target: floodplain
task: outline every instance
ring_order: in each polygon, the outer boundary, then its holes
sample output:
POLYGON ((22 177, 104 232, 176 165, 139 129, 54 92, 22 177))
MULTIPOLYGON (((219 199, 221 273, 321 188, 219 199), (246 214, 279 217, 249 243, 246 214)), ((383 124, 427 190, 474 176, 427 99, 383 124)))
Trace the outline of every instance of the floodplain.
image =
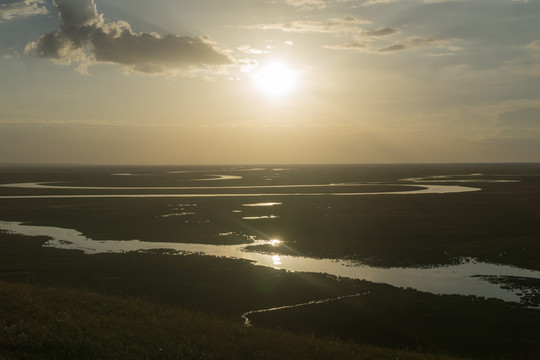
POLYGON ((251 326, 275 328, 305 334, 334 337, 359 343, 480 358, 537 358, 540 353, 540 212, 540 164, 412 164, 406 165, 361 165, 166 167, 3 166, 0 170, 0 279, 11 282, 26 282, 46 286, 88 289, 114 295, 142 297, 156 302, 214 314, 251 326))

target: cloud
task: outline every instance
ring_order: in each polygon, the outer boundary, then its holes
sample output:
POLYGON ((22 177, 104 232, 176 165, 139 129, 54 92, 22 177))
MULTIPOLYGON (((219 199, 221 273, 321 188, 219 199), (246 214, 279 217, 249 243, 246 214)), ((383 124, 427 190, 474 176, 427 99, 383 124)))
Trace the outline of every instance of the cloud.
POLYGON ((307 10, 322 9, 326 8, 329 3, 338 3, 349 2, 353 0, 285 0, 286 4, 303 10, 307 10))
POLYGON ((377 37, 385 36, 397 33, 398 31, 397 29, 393 28, 381 28, 376 30, 370 31, 364 31, 362 34, 363 36, 372 37, 372 36, 377 37))
POLYGON ((299 7, 306 10, 317 9, 321 9, 326 7, 326 2, 323 0, 286 0, 286 2, 289 6, 298 7, 299 7))
POLYGON ((437 37, 411 37, 404 42, 391 45, 377 50, 379 52, 392 52, 412 49, 429 47, 432 46, 439 46, 444 43, 448 43, 448 40, 443 38, 437 37))
POLYGON ((367 6, 382 3, 387 3, 398 2, 402 0, 369 0, 363 3, 365 4, 362 5, 367 6))
POLYGON ((367 42, 357 41, 350 41, 352 42, 348 42, 335 45, 325 45, 322 47, 334 50, 358 51, 365 51, 370 45, 371 44, 367 42))
POLYGON ((335 18, 325 21, 300 20, 289 22, 269 24, 261 24, 246 27, 251 29, 274 30, 279 30, 285 32, 310 33, 330 33, 334 34, 356 32, 360 31, 359 25, 371 23, 367 20, 363 20, 352 16, 345 16, 347 17, 335 18))
MULTIPOLYGON (((365 51, 376 52, 373 48, 372 44, 375 39, 384 37, 398 33, 398 29, 390 27, 385 27, 373 30, 366 30, 362 29, 362 25, 370 24, 370 20, 365 20, 352 16, 346 16, 338 18, 333 18, 326 21, 302 20, 281 23, 261 24, 249 26, 245 27, 250 29, 273 30, 277 30, 285 32, 331 34, 337 36, 350 36, 352 40, 340 44, 328 45, 322 47, 335 50, 358 51, 365 51)), ((413 46, 420 47, 420 38, 411 40, 411 44, 408 44, 409 47, 413 46)), ((396 44, 395 50, 401 50, 401 47, 405 48, 405 45, 400 45, 400 49, 396 44)), ((394 48, 389 48, 380 51, 389 51, 394 48)), ((423 39, 424 43, 430 40, 423 39)))
POLYGON ((250 45, 243 45, 237 48, 237 49, 242 52, 247 54, 254 55, 267 54, 271 52, 268 50, 263 50, 251 47, 250 45))
MULTIPOLYGON (((368 6, 378 4, 384 4, 402 2, 400 3, 407 2, 407 0, 368 0, 363 3, 363 6, 368 6)), ((409 0, 409 2, 435 3, 452 2, 472 2, 475 0, 409 0)), ((511 0, 513 2, 527 3, 530 0, 511 0)), ((510 0, 505 0, 508 1, 510 0)))
POLYGON ((0 19, 5 20, 11 20, 18 17, 28 17, 36 15, 45 14, 49 11, 43 6, 45 0, 21 0, 12 3, 0 5, 0 19))
POLYGON ((374 40, 380 37, 395 34, 399 30, 391 28, 384 28, 379 30, 363 32, 355 40, 335 45, 325 45, 324 48, 335 50, 342 50, 354 52, 360 52, 379 53, 379 54, 396 52, 400 51, 432 47, 443 48, 448 51, 445 53, 428 54, 431 56, 453 55, 453 52, 461 50, 462 49, 454 46, 446 46, 450 41, 449 39, 434 37, 411 37, 402 42, 379 48, 374 47, 374 40))
POLYGON ((439 56, 452 54, 461 48, 446 46, 451 40, 439 37, 419 37, 421 36, 410 37, 400 42, 384 46, 377 47, 373 44, 377 42, 381 39, 401 32, 396 28, 390 27, 384 27, 373 30, 368 30, 362 29, 362 25, 370 24, 370 21, 357 18, 353 16, 346 16, 338 18, 333 18, 326 21, 300 20, 278 23, 271 23, 248 26, 246 28, 252 29, 271 30, 277 30, 285 32, 331 34, 337 36, 350 37, 350 40, 339 44, 331 44, 323 45, 324 48, 335 50, 342 50, 354 52, 389 53, 398 51, 433 47, 440 48, 444 47, 449 52, 430 54, 433 56, 439 56))
POLYGON ((540 50, 540 40, 535 40, 537 41, 534 41, 527 45, 527 48, 538 50, 540 50))
POLYGON ((202 37, 181 36, 172 34, 162 35, 155 33, 135 33, 127 22, 121 21, 114 22, 106 20, 103 15, 98 13, 94 0, 52 0, 58 10, 61 23, 59 30, 42 35, 37 41, 27 44, 25 52, 41 58, 48 59, 62 64, 79 63, 79 69, 85 71, 87 66, 96 62, 111 63, 123 65, 127 70, 148 73, 164 73, 177 70, 187 70, 204 67, 230 64, 232 60, 220 51, 208 38, 202 37))
POLYGON ((335 45, 326 45, 322 47, 335 50, 358 51, 364 51, 368 50, 372 48, 372 43, 374 38, 377 38, 387 36, 394 34, 398 32, 398 30, 394 28, 382 28, 374 30, 363 31, 356 35, 356 39, 352 41, 347 42, 335 45))

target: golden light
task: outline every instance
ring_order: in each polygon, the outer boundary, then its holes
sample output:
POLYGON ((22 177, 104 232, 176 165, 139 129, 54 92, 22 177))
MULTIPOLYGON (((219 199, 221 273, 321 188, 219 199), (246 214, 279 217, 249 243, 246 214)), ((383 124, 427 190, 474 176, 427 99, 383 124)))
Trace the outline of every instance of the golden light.
POLYGON ((259 89, 266 94, 273 97, 278 97, 290 93, 297 87, 298 79, 297 72, 285 64, 280 62, 274 62, 263 67, 255 73, 252 77, 259 89))
POLYGON ((275 247, 276 246, 278 246, 281 242, 281 241, 276 239, 272 239, 271 241, 270 239, 270 244, 275 247))

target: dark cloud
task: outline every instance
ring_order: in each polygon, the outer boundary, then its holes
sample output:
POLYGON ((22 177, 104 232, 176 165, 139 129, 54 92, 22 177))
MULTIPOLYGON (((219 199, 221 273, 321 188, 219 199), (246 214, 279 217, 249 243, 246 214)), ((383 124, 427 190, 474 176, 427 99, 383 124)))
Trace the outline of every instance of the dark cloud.
POLYGON ((209 39, 202 37, 181 36, 169 34, 164 36, 154 33, 134 33, 129 24, 122 21, 113 22, 105 20, 102 14, 98 13, 94 0, 52 0, 58 10, 61 23, 59 30, 42 35, 38 40, 27 45, 26 52, 42 58, 50 59, 62 63, 78 62, 83 68, 94 62, 109 62, 123 65, 131 70, 148 73, 161 73, 181 69, 185 70, 193 68, 216 65, 223 65, 231 63, 231 59, 218 50, 209 39))
POLYGON ((29 17, 34 15, 45 14, 47 13, 47 9, 43 5, 45 0, 21 0, 6 4, 0 4, 0 20, 11 20, 18 17, 29 17))

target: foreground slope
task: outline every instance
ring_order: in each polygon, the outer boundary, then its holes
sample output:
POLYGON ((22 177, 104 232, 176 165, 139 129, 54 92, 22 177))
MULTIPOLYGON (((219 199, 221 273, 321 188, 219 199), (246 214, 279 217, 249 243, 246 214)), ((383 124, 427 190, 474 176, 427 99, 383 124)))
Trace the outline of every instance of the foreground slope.
POLYGON ((434 359, 453 359, 443 355, 424 354, 359 345, 330 339, 324 339, 264 329, 245 327, 232 321, 198 312, 192 312, 176 307, 160 305, 135 298, 109 296, 83 290, 59 288, 44 288, 34 285, 0 282, 0 358, 11 359, 21 358, 30 359, 52 358, 63 359, 173 358, 184 359, 434 359))

